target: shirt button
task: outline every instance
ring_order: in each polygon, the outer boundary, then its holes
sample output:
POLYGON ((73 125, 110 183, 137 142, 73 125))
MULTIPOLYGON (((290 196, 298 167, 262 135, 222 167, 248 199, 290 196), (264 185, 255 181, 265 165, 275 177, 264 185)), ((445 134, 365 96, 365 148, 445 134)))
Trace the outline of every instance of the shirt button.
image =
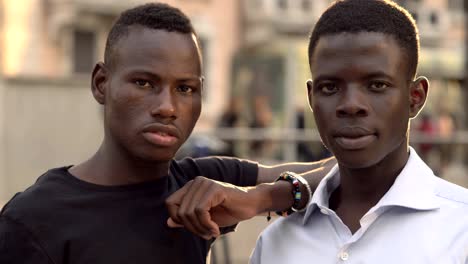
POLYGON ((327 215, 329 214, 327 210, 323 209, 320 209, 321 213, 327 215))
POLYGON ((346 252, 342 252, 340 255, 340 259, 344 261, 348 260, 349 256, 350 255, 346 252))

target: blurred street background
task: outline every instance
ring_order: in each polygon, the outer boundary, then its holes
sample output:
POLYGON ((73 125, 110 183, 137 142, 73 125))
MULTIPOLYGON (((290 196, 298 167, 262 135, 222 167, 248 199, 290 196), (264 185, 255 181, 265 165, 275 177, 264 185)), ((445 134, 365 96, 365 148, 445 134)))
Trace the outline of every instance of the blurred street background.
MULTIPOLYGON (((189 15, 199 36, 203 52, 205 83, 203 113, 192 137, 179 152, 177 156, 233 155, 272 164, 279 161, 314 161, 330 155, 320 142, 311 111, 308 107, 305 82, 310 77, 307 54, 308 35, 313 25, 325 8, 330 4, 331 0, 164 0, 189 15)), ((102 140, 102 109, 93 99, 90 90, 90 75, 95 62, 102 60, 107 32, 114 20, 122 10, 148 1, 136 0, 0 0, 0 206, 14 194, 32 184, 38 176, 49 168, 78 163, 93 154, 102 140)), ((402 0, 397 2, 409 10, 418 23, 421 40, 419 74, 427 76, 431 83, 429 99, 424 110, 412 124, 411 144, 439 176, 468 188, 468 112, 468 88, 466 16, 467 4, 462 0, 402 0)), ((212 263, 246 263, 259 232, 267 225, 264 216, 240 225, 237 232, 217 241, 212 256, 212 263)))

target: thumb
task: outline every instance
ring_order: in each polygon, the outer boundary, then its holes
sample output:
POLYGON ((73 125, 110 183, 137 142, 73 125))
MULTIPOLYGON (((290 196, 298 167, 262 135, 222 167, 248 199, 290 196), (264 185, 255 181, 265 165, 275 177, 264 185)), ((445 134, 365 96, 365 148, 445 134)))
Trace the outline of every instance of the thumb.
POLYGON ((184 228, 184 226, 176 222, 171 218, 168 218, 167 223, 168 227, 173 228, 184 228))

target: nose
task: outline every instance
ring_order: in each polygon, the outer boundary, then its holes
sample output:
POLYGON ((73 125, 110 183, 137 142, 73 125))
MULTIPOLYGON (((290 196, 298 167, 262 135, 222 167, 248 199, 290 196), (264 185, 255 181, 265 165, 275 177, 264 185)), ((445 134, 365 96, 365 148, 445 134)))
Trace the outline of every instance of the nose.
POLYGON ((338 105, 336 109, 336 115, 339 117, 363 117, 368 115, 369 109, 366 92, 361 90, 357 87, 348 87, 341 97, 338 105))
POLYGON ((153 94, 154 98, 154 100, 152 100, 151 111, 151 115, 154 117, 162 118, 167 119, 175 119, 176 117, 175 103, 174 101, 175 99, 170 87, 165 87, 161 89, 160 89, 158 93, 153 94))

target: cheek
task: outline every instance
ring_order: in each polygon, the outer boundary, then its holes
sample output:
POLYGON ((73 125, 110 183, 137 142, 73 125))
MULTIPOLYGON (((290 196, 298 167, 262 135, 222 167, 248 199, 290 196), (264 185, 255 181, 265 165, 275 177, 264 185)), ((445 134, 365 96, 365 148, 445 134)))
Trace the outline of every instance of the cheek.
POLYGON ((409 101, 407 96, 403 94, 395 94, 395 96, 384 98, 381 100, 377 101, 373 104, 374 112, 378 113, 384 117, 388 120, 389 124, 396 124, 403 123, 407 122, 409 115, 410 106, 409 101))
POLYGON ((191 101, 191 113, 192 118, 194 121, 195 122, 197 121, 201 113, 202 107, 201 98, 200 98, 196 97, 198 98, 193 98, 191 101))
POLYGON ((331 120, 332 116, 330 115, 334 113, 335 112, 330 109, 330 105, 332 104, 326 104, 322 103, 320 104, 315 103, 312 105, 312 109, 315 121, 318 128, 322 128, 326 127, 326 120, 331 120))
POLYGON ((183 109, 180 114, 184 116, 184 122, 188 129, 187 134, 191 134, 190 133, 198 120, 199 116, 200 116, 202 107, 201 104, 201 99, 197 98, 190 98, 192 99, 182 101, 181 108, 178 109, 183 109))
POLYGON ((328 108, 322 104, 323 105, 314 104, 312 108, 313 110, 314 119, 320 136, 322 141, 327 147, 328 149, 329 145, 328 134, 328 129, 329 131, 328 125, 333 123, 333 120, 334 116, 330 116, 330 109, 329 105, 328 108))
POLYGON ((109 97, 110 97, 108 111, 111 118, 114 122, 118 122, 118 125, 124 125, 128 126, 136 121, 140 119, 140 115, 144 110, 145 104, 141 95, 127 87, 121 87, 113 90, 109 97))

